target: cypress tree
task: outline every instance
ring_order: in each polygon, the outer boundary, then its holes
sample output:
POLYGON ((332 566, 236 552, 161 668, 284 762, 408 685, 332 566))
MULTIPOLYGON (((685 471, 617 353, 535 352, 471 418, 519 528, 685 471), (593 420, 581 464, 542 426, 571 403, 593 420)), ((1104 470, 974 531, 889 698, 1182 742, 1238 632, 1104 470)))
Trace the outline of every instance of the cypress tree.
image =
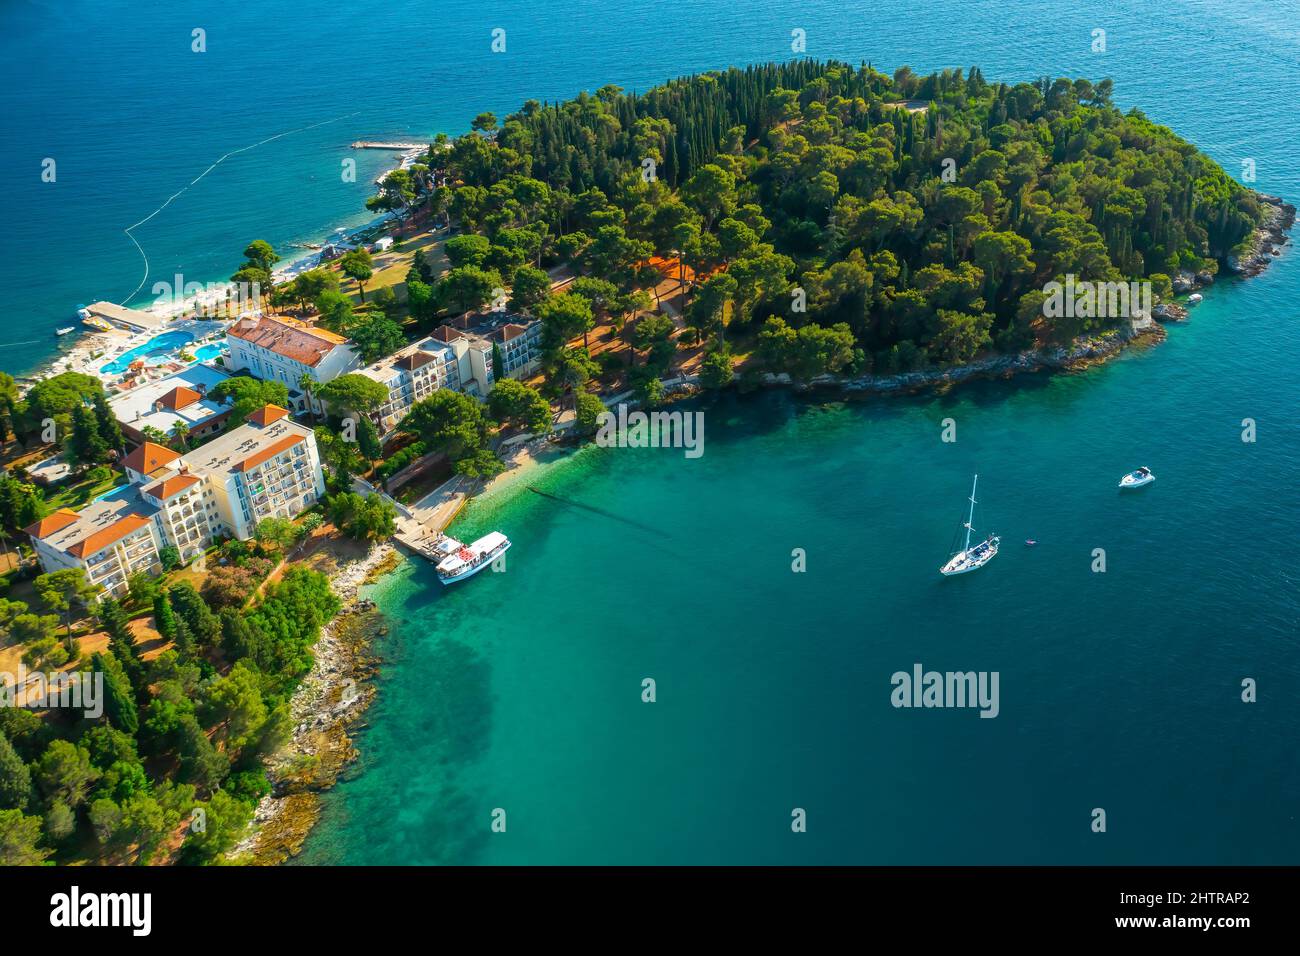
POLYGON ((93 465, 104 461, 109 447, 100 434, 95 414, 88 406, 79 405, 73 410, 72 429, 65 453, 72 464, 93 465))
MULTIPOLYGON (((359 450, 367 460, 373 461, 382 457, 382 447, 376 427, 368 416, 362 415, 359 419, 357 435, 359 450)), ((494 367, 495 365, 495 357, 499 354, 494 344, 494 367)))
POLYGON ((106 396, 100 391, 94 397, 94 407, 99 435, 108 448, 115 451, 121 452, 125 444, 119 423, 108 404, 106 396))
POLYGON ((24 809, 30 798, 31 785, 30 772, 25 764, 15 751, 5 733, 0 733, 0 809, 24 809))
POLYGON ((143 664, 141 660, 130 629, 130 621, 125 611, 117 600, 109 598, 101 602, 99 613, 100 621, 109 635, 109 650, 121 665, 134 691, 138 694, 142 693, 146 684, 143 664))
POLYGON ((176 629, 176 618, 166 593, 162 592, 155 596, 153 606, 155 628, 164 639, 170 641, 174 640, 176 629))
POLYGON ((93 669, 103 675, 104 707, 105 714, 111 724, 125 733, 134 736, 139 728, 139 717, 134 693, 130 682, 120 662, 111 654, 96 653, 92 658, 93 669))

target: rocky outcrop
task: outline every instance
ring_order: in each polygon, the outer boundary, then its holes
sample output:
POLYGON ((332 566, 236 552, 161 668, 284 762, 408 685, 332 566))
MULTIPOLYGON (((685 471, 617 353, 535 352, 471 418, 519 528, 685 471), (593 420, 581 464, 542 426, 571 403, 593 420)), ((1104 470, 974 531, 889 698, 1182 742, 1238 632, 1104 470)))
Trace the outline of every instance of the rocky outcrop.
POLYGON ((1296 216, 1296 207, 1283 201, 1280 197, 1257 193, 1257 199, 1267 207, 1268 217, 1264 224, 1259 227, 1247 241, 1243 252, 1238 256, 1227 258, 1228 269, 1235 274, 1245 277, 1258 276, 1281 252, 1281 248, 1289 241, 1288 232, 1294 224, 1296 216))
MULTIPOLYGON (((1025 351, 1017 354, 992 356, 958 366, 923 370, 884 376, 869 375, 852 378, 828 375, 818 377, 805 384, 794 384, 797 390, 838 389, 846 393, 903 393, 948 386, 979 378, 1002 378, 1024 373, 1048 370, 1081 369, 1114 356, 1127 347, 1139 341, 1157 342, 1164 338, 1166 332, 1147 316, 1119 330, 1078 340, 1070 346, 1025 351)), ((765 374, 764 384, 772 386, 792 385, 790 376, 783 374, 765 374)))
POLYGON ((369 682, 379 665, 371 650, 374 640, 386 627, 372 600, 358 598, 359 588, 392 569, 401 559, 391 544, 380 544, 371 549, 363 559, 346 564, 332 575, 331 586, 345 606, 324 628, 315 647, 313 666, 293 695, 289 707, 294 726, 290 742, 267 763, 273 791, 260 801, 255 811, 252 832, 229 853, 231 860, 259 865, 276 865, 297 854, 320 813, 319 794, 333 785, 346 766, 358 755, 348 734, 373 698, 374 688, 369 682))

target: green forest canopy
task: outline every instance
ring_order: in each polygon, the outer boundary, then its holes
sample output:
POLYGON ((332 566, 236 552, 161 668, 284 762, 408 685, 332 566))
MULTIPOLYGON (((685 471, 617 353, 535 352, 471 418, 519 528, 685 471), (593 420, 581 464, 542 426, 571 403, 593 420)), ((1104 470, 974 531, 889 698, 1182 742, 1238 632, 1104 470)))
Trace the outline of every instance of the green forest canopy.
POLYGON ((1134 109, 1125 115, 1111 105, 1111 82, 1059 79, 1013 85, 988 83, 977 68, 917 76, 904 66, 892 78, 865 66, 804 60, 679 78, 639 95, 610 86, 557 105, 529 101, 492 137, 473 132, 456 140, 443 160, 455 183, 435 197, 470 229, 492 240, 485 263, 508 282, 539 248, 539 259, 563 259, 626 290, 640 283, 637 264, 649 251, 666 257, 680 250, 693 269, 728 273, 686 317, 721 349, 725 318, 742 333, 775 315, 791 325, 848 326, 858 347, 855 365, 883 370, 966 359, 989 344, 1009 351, 1073 338, 1106 325, 1109 319, 1042 317, 1042 287, 1052 280, 1116 281, 1152 277, 1158 293, 1177 271, 1215 271, 1264 218, 1256 197, 1190 144, 1134 109), (792 307, 796 285, 807 295, 804 312, 792 307))

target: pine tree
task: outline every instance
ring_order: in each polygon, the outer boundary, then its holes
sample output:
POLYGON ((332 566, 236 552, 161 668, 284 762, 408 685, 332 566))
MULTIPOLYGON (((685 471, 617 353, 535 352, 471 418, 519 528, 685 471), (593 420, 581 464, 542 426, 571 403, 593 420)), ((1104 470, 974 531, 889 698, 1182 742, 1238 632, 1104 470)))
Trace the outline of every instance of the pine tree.
POLYGON ((174 640, 176 631, 176 618, 165 591, 155 596, 153 604, 154 622, 154 627, 164 639, 170 641, 174 640))
POLYGON ((31 784, 30 773, 26 765, 14 750, 5 733, 0 733, 0 809, 24 809, 30 798, 31 784))
POLYGON ((114 655, 96 653, 92 659, 93 670, 103 674, 104 712, 111 724, 125 733, 134 736, 139 728, 139 718, 135 697, 129 680, 122 666, 114 655))

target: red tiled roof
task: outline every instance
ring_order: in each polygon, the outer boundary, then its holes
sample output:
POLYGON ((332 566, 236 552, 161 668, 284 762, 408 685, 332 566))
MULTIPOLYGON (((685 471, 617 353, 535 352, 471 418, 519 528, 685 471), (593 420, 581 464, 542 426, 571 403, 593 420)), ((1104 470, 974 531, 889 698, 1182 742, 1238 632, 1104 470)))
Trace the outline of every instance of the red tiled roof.
POLYGON ((182 491, 200 482, 199 477, 188 474, 179 474, 167 478, 145 489, 146 493, 160 500, 165 500, 182 491))
POLYGON ((394 363, 396 367, 410 371, 424 366, 436 360, 436 356, 430 354, 422 351, 418 351, 410 355, 403 357, 394 363))
POLYGON ((272 404, 267 404, 249 415, 247 420, 253 424, 263 427, 288 416, 288 409, 272 404))
POLYGON ((150 523, 148 518, 135 514, 128 514, 111 525, 92 534, 67 550, 73 557, 85 558, 120 540, 150 523))
POLYGON ((63 529, 79 520, 77 514, 69 509, 60 509, 24 529, 24 533, 39 539, 63 529))
POLYGON ((158 400, 166 409, 179 410, 199 401, 201 397, 198 392, 184 386, 178 386, 165 394, 158 400))
POLYGON ((300 435, 290 435, 274 443, 247 459, 237 464, 234 469, 235 471, 244 472, 252 469, 278 455, 288 449, 304 441, 304 437, 300 435))
POLYGON ((171 463, 182 456, 174 450, 146 441, 123 459, 124 466, 145 475, 151 474, 158 469, 171 463))
POLYGON ((243 340, 303 364, 314 367, 336 347, 347 342, 345 338, 329 331, 311 326, 291 323, 265 317, 255 320, 242 320, 229 328, 226 335, 243 340))
POLYGON ((447 343, 452 342, 464 337, 464 333, 445 324, 440 326, 431 333, 431 338, 447 343))
POLYGON ((508 323, 497 330, 497 335, 502 343, 508 342, 519 336, 524 334, 527 330, 524 326, 513 323, 508 323))

